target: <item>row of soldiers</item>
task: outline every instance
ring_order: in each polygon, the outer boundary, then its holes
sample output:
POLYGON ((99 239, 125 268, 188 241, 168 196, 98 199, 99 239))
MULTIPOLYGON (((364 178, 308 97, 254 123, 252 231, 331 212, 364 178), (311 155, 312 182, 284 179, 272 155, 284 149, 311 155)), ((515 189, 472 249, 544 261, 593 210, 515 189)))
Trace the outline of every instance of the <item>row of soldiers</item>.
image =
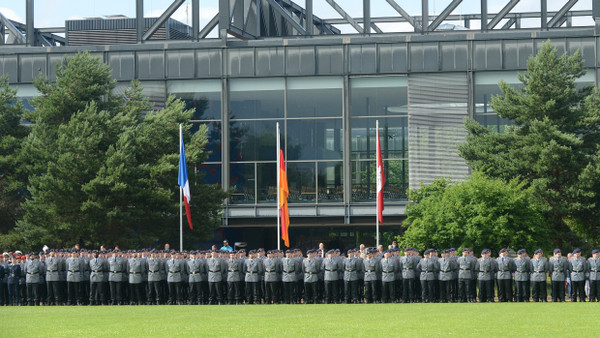
POLYGON ((566 259, 558 248, 548 260, 538 248, 531 259, 525 249, 518 250, 516 258, 511 258, 507 249, 500 250, 498 258, 492 258, 490 249, 482 250, 480 259, 474 256, 473 250, 464 248, 460 257, 453 248, 441 251, 441 257, 435 249, 426 250, 422 256, 415 248, 405 248, 403 256, 398 248, 380 252, 374 249, 361 250, 349 249, 344 257, 339 250, 331 250, 326 253, 319 250, 308 250, 305 258, 299 249, 266 251, 262 249, 248 251, 196 251, 184 252, 151 250, 127 251, 52 250, 24 255, 5 253, 0 262, 0 304, 14 305, 189 304, 292 304, 299 303, 460 302, 494 302, 496 291, 499 301, 547 301, 546 289, 547 277, 552 281, 552 301, 565 301, 565 282, 569 277, 573 286, 573 301, 586 301, 584 286, 587 279, 590 287, 589 301, 600 301, 600 250, 593 250, 590 258, 586 260, 579 249, 574 250, 572 258, 566 259))

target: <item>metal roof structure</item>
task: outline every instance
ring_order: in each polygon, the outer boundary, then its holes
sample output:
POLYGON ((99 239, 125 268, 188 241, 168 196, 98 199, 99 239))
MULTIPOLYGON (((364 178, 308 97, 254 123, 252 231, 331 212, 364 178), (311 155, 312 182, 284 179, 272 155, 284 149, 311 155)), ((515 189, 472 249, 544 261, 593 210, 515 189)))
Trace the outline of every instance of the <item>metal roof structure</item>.
MULTIPOLYGON (((362 0, 363 6, 362 17, 351 17, 339 0, 320 0, 325 2, 339 14, 339 18, 322 19, 314 15, 313 8, 314 0, 305 0, 305 8, 301 7, 291 0, 219 0, 219 11, 204 27, 200 27, 200 0, 191 0, 192 8, 192 16, 189 40, 196 41, 207 38, 210 33, 217 29, 217 36, 226 44, 228 39, 254 40, 272 37, 308 37, 318 35, 341 35, 345 34, 374 35, 404 32, 425 35, 439 31, 470 30, 476 32, 503 31, 523 29, 522 21, 527 20, 527 29, 546 31, 576 26, 573 21, 587 18, 588 23, 592 22, 596 32, 600 32, 600 1, 592 0, 592 9, 582 10, 572 10, 579 0, 565 0, 559 11, 548 11, 547 0, 526 0, 540 2, 540 10, 535 12, 513 12, 515 7, 521 0, 504 0, 505 4, 498 13, 488 13, 488 0, 481 0, 480 13, 464 14, 452 14, 464 0, 453 0, 437 16, 431 13, 428 0, 421 0, 421 15, 410 15, 402 6, 400 0, 380 0, 394 15, 379 17, 370 16, 372 0, 362 0), (349 25, 354 31, 344 33, 340 27, 349 25), (397 24, 391 29, 383 26, 391 23, 397 24), (540 24, 531 26, 536 20, 540 24)), ((31 46, 59 46, 69 44, 65 37, 68 30, 64 27, 37 28, 33 27, 34 0, 26 0, 26 23, 21 23, 10 20, 0 13, 0 44, 13 44, 31 46)), ((135 43, 143 43, 149 40, 185 2, 185 0, 174 0, 168 8, 148 27, 144 15, 144 0, 136 0, 136 17, 131 19, 135 21, 135 43)))

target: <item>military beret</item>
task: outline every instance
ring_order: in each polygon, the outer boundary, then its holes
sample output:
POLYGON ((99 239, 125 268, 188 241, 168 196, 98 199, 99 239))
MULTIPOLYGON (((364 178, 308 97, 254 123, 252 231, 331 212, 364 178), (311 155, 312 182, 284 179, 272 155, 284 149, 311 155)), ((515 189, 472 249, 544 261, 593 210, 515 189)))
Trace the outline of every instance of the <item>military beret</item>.
POLYGON ((455 249, 457 248, 453 248, 453 247, 448 250, 452 252, 457 250, 455 249))
POLYGON ((463 247, 462 252, 467 252, 470 250, 468 248, 464 248, 463 247))
POLYGON ((598 249, 594 249, 592 252, 592 254, 600 253, 600 250, 598 249))
POLYGON ((575 248, 577 249, 573 250, 573 254, 580 253, 581 251, 581 249, 579 248, 575 248))
POLYGON ((523 248, 518 251, 522 251, 522 253, 526 253, 527 252, 526 249, 523 248))
POLYGON ((538 250, 535 250, 534 254, 537 254, 542 253, 544 252, 540 249, 536 249, 538 250))
POLYGON ((518 255, 522 255, 521 254, 525 253, 524 249, 519 249, 517 252, 518 255))
POLYGON ((505 248, 502 248, 499 252, 499 253, 503 253, 507 251, 505 248))
POLYGON ((561 253, 561 250, 559 248, 555 248, 553 252, 554 254, 561 253))
POLYGON ((432 252, 436 252, 438 251, 434 248, 430 248, 429 251, 432 252))

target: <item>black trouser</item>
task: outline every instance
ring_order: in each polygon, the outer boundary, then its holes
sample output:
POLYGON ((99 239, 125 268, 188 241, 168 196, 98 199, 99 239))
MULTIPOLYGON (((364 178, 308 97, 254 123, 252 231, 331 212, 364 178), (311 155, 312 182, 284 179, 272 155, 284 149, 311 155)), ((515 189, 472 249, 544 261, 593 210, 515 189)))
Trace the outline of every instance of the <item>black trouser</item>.
POLYGON ((245 283, 246 295, 246 304, 260 304, 259 291, 259 282, 247 282, 245 283))
POLYGON ((572 281, 572 291, 573 289, 572 301, 575 302, 577 301, 577 297, 579 297, 579 301, 584 302, 585 302, 586 297, 585 292, 585 281, 572 281))
POLYGON ((154 302, 157 304, 161 304, 162 300, 163 302, 162 295, 162 281, 148 281, 148 285, 147 302, 150 304, 154 302))
POLYGON ((337 280, 327 280, 329 281, 324 281, 324 288, 325 292, 324 295, 324 299, 326 303, 331 303, 338 302, 337 280))
POLYGON ((33 305, 39 305, 39 283, 26 283, 27 295, 27 301, 30 306, 33 305))
POLYGON ((446 281, 441 281, 440 279, 439 284, 440 296, 439 301, 445 303, 450 302, 450 294, 451 296, 450 289, 450 282, 452 282, 448 280, 446 281))
POLYGON ((80 282, 80 288, 81 286, 80 292, 80 296, 81 294, 82 301, 87 302, 88 300, 88 296, 90 293, 90 283, 89 278, 88 280, 80 282))
POLYGON ((414 285, 415 279, 413 278, 404 278, 402 281, 402 301, 406 303, 407 302, 411 302, 415 300, 415 294, 414 285))
POLYGON ((345 300, 348 304, 350 301, 354 302, 358 302, 358 282, 359 281, 356 280, 352 281, 344 281, 345 296, 345 300))
POLYGON ((450 287, 451 299, 454 303, 455 302, 458 300, 458 279, 454 279, 450 281, 450 287))
POLYGON ((317 287, 318 282, 305 282, 304 285, 304 291, 305 289, 304 298, 304 303, 307 304, 316 304, 318 301, 318 294, 317 290, 318 286, 317 287))
POLYGON ((381 287, 382 292, 382 296, 381 298, 383 303, 395 302, 395 281, 391 281, 389 282, 382 282, 382 289, 381 287))
POLYGON ((512 302, 513 296, 512 279, 499 279, 497 280, 498 286, 498 297, 500 302, 512 302))
POLYGON ((7 299, 6 304, 11 305, 18 305, 19 301, 19 284, 17 283, 7 283, 7 299))
POLYGON ((300 276, 300 277, 296 283, 295 290, 296 297, 296 301, 297 303, 301 303, 302 300, 304 295, 304 284, 302 276, 300 276))
POLYGON ((123 286, 123 282, 121 281, 109 281, 109 285, 111 301, 112 305, 116 305, 122 303, 123 299, 123 294, 122 290, 123 286))
POLYGON ((222 304, 222 285, 221 281, 217 281, 219 282, 210 282, 208 283, 209 287, 209 303, 213 305, 218 304, 216 303, 222 304))
POLYGON ((529 302, 530 296, 530 286, 529 288, 530 282, 528 281, 515 281, 515 297, 517 302, 529 302))
POLYGON ((555 302, 564 302, 565 300, 565 282, 563 281, 554 281, 553 279, 552 284, 552 301, 555 302))
POLYGON ((295 302, 296 302, 296 295, 295 288, 297 283, 295 282, 283 282, 283 302, 287 304, 291 304, 295 302))
POLYGON ((459 278, 458 281, 458 300, 459 302, 463 302, 472 301, 470 288, 471 286, 471 279, 467 279, 459 278))
POLYGON ((228 288, 228 300, 230 304, 239 303, 241 302, 241 282, 239 281, 235 281, 229 282, 230 281, 227 282, 228 288))
POLYGON ((590 289, 589 300, 592 302, 600 301, 600 280, 590 280, 590 289))
POLYGON ((400 275, 400 277, 397 276, 395 280, 395 300, 399 302, 402 297, 402 288, 403 282, 400 275))
POLYGON ((168 282, 169 296, 169 298, 168 302, 171 306, 171 304, 176 304, 181 302, 181 282, 168 282))
POLYGON ((533 281, 532 284, 532 294, 533 300, 534 302, 543 301, 547 301, 546 281, 533 281))
MULTIPOLYGON (((473 279, 471 279, 471 287, 470 289, 471 293, 470 297, 474 300, 476 300, 477 296, 477 281, 479 281, 475 278, 473 279)), ((474 274, 476 275, 475 272, 474 274)))
POLYGON ((373 280, 369 281, 364 281, 365 289, 365 298, 367 303, 371 303, 376 302, 380 299, 377 298, 377 287, 378 281, 376 280, 373 280))
POLYGON ((189 299, 190 304, 195 304, 202 305, 203 303, 201 287, 201 282, 189 282, 188 301, 189 299))
POLYGON ((274 281, 264 282, 265 285, 264 290, 265 290, 264 299, 266 304, 277 303, 278 301, 277 297, 278 293, 277 286, 278 288, 278 282, 274 281))
POLYGON ((432 302, 435 296, 435 287, 436 281, 434 280, 420 280, 421 290, 421 298, 423 302, 432 302))
POLYGON ((494 294, 493 296, 494 289, 493 284, 493 280, 480 280, 479 283, 479 302, 494 302, 494 294))
POLYGON ((60 288, 59 281, 48 281, 46 282, 47 292, 47 304, 54 303, 55 305, 59 304, 61 300, 60 295, 60 288))
POLYGON ((142 283, 138 283, 134 284, 130 284, 130 294, 129 292, 130 298, 130 302, 137 304, 142 304, 144 300, 143 299, 143 291, 142 287, 143 287, 142 283))
POLYGON ((105 297, 104 286, 102 282, 91 282, 90 285, 90 304, 95 305, 93 304, 99 305, 105 302, 105 297))
POLYGON ((364 288, 364 281, 360 276, 357 282, 358 282, 358 297, 360 302, 361 302, 365 299, 364 288))
POLYGON ((81 301, 80 290, 81 286, 81 282, 67 282, 68 302, 70 305, 74 305, 80 303, 81 301))

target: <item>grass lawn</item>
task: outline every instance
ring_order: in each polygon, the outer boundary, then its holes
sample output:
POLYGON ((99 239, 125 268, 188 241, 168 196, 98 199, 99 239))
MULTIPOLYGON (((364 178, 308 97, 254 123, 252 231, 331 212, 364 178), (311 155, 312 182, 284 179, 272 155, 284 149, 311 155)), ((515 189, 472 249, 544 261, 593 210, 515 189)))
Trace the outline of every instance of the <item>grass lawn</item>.
POLYGON ((598 337, 600 330, 600 303, 494 303, 490 304, 369 304, 347 305, 259 305, 215 306, 114 306, 92 307, 0 307, 1 326, 0 337, 96 336, 109 337, 113 335, 126 336, 213 336, 217 337, 258 336, 319 336, 323 337, 364 336, 378 337, 391 336, 410 336, 414 337, 433 336, 593 336, 598 337))

